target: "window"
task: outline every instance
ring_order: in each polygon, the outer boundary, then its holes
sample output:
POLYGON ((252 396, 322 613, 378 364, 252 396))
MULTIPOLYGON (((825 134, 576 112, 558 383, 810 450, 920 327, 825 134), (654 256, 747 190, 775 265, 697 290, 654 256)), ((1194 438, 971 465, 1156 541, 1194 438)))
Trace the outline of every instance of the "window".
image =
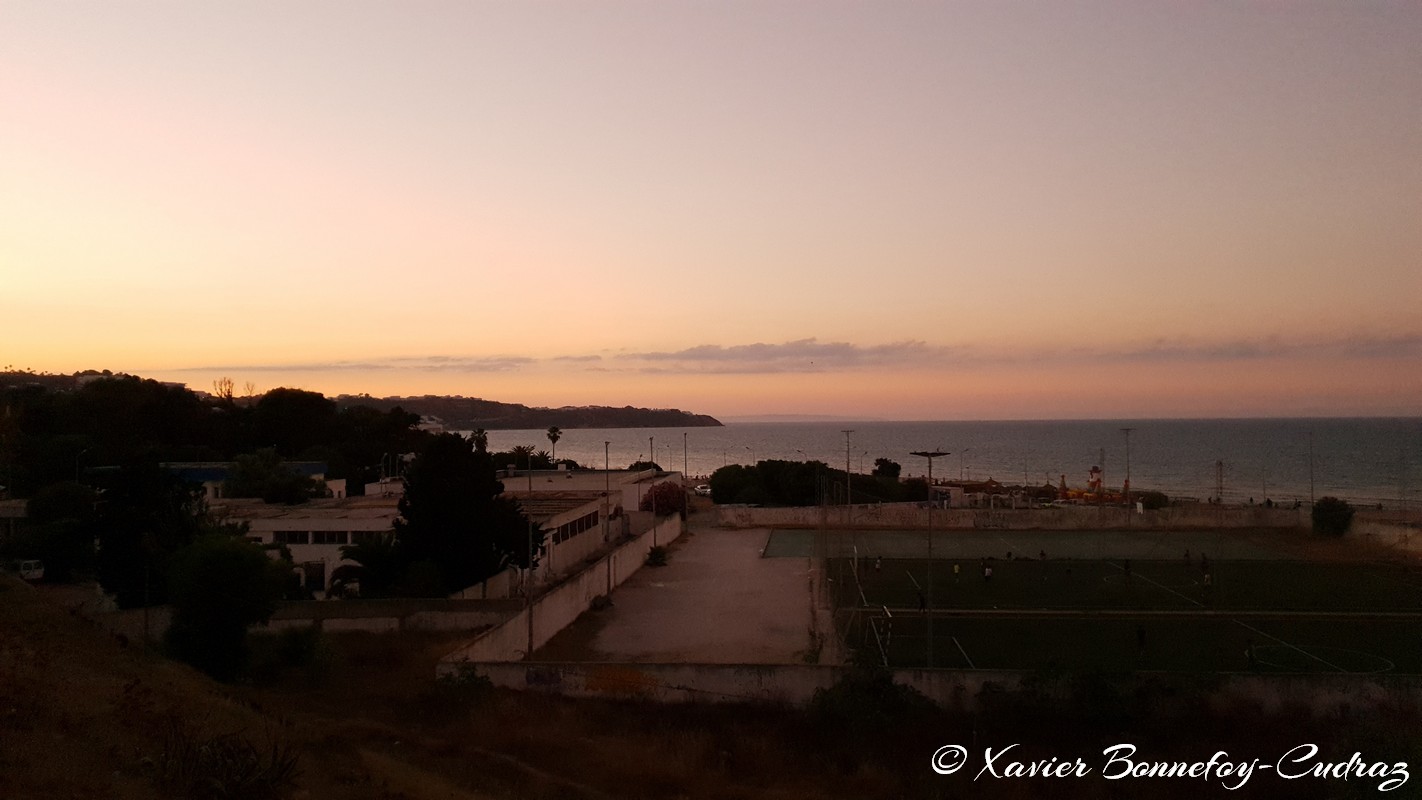
POLYGON ((312 533, 312 544, 338 545, 346 545, 348 542, 348 532, 342 531, 317 531, 312 533))
POLYGON ((350 543, 358 545, 383 540, 388 540, 393 534, 388 531, 354 531, 350 533, 350 543))
POLYGON ((274 543, 279 544, 309 544, 310 534, 306 531, 278 531, 274 533, 274 543))

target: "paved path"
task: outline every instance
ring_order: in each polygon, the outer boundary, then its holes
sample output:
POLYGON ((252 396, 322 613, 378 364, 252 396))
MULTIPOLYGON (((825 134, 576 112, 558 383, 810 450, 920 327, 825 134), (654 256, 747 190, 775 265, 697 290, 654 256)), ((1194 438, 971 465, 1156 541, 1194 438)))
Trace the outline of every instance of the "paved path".
POLYGON ((764 558, 760 555, 770 535, 767 529, 734 530, 711 527, 712 514, 693 514, 688 524, 688 532, 674 544, 667 567, 644 567, 612 594, 612 608, 587 612, 535 654, 535 660, 616 661, 651 663, 803 663, 811 643, 810 564, 807 558, 764 558))

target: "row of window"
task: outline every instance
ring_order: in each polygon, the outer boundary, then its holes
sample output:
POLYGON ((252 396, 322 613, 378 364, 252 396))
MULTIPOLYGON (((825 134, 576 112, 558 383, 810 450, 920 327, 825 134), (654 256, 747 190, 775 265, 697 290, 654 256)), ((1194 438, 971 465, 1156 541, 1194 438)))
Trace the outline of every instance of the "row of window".
POLYGON ((560 543, 584 532, 598 527, 599 519, 599 511, 594 511, 589 514, 571 522, 559 526, 553 533, 552 539, 553 543, 560 543))
POLYGON ((390 532, 373 531, 277 531, 273 533, 273 543, 290 545, 301 544, 336 545, 361 544, 390 536, 390 532))

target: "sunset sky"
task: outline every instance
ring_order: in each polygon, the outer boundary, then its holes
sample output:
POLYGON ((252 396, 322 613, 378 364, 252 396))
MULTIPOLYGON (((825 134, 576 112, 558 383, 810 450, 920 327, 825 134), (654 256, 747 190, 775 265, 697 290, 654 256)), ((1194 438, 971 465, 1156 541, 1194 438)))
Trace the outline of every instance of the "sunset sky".
POLYGON ((890 419, 1422 415, 1422 2, 1352 2, 837 2, 833 0, 468 2, 0 2, 0 366, 55 372, 108 368, 210 389, 214 378, 335 393, 461 394, 535 405, 633 404, 728 416, 802 413, 890 419))

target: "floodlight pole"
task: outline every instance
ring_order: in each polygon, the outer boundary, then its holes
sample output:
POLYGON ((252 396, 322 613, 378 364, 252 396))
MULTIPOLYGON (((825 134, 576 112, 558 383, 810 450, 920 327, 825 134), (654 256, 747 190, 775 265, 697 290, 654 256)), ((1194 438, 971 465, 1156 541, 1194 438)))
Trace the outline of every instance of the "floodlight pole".
POLYGON ((605 453, 605 486, 603 515, 604 543, 610 540, 610 513, 611 509, 610 490, 610 441, 604 441, 605 453))
POLYGON ((1309 431, 1309 467, 1310 489, 1310 509, 1315 503, 1315 487, 1314 464, 1313 431, 1309 431))
POLYGON ((850 452, 851 434, 855 431, 852 429, 842 431, 846 437, 846 524, 849 524, 852 519, 852 481, 850 469, 851 465, 851 456, 850 452))
POLYGON ((933 569, 932 556, 932 522, 933 516, 932 512, 935 502, 932 472, 934 458, 952 454, 945 451, 912 451, 911 455, 926 457, 928 461, 928 486, 929 500, 927 534, 927 550, 928 562, 926 570, 927 592, 925 604, 925 611, 927 618, 927 665, 930 670, 933 666, 933 627, 932 604, 933 569))
POLYGON ((1130 435, 1134 428, 1130 427, 1124 427, 1120 429, 1125 435, 1125 445, 1126 471, 1124 496, 1124 500, 1129 512, 1132 507, 1130 496, 1130 435))

